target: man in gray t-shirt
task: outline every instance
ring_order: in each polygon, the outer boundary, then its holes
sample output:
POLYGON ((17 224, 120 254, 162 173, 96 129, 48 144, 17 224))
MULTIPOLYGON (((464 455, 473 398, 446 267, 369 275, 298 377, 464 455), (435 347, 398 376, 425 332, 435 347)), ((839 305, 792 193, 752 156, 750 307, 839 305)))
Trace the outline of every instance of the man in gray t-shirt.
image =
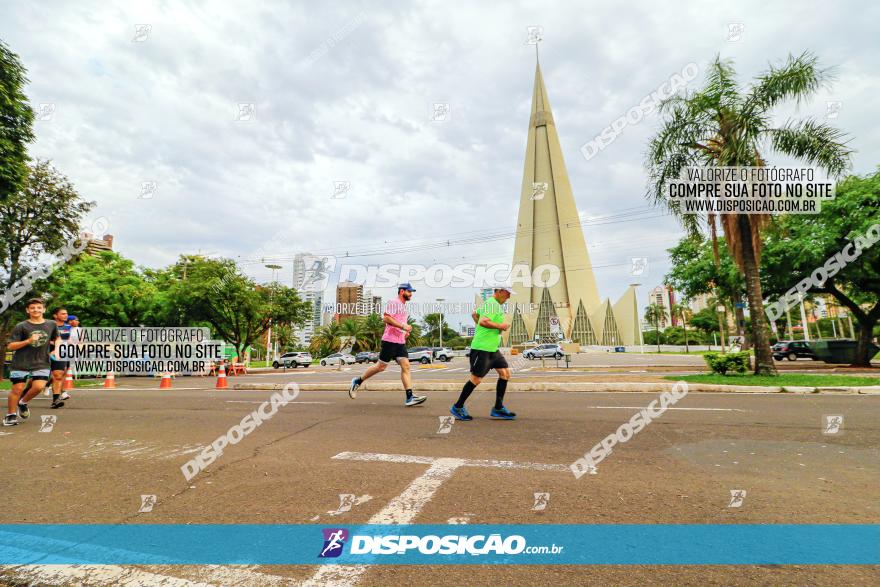
POLYGON ((13 426, 19 423, 19 418, 26 420, 30 415, 27 403, 44 390, 50 375, 50 354, 54 354, 60 339, 58 329, 54 321, 46 321, 43 317, 45 306, 41 299, 35 298, 28 301, 26 307, 28 319, 17 324, 12 331, 7 348, 14 351, 10 376, 12 387, 8 396, 8 407, 7 414, 3 421, 3 426, 13 426), (22 399, 21 395, 29 377, 31 381, 30 389, 22 399))

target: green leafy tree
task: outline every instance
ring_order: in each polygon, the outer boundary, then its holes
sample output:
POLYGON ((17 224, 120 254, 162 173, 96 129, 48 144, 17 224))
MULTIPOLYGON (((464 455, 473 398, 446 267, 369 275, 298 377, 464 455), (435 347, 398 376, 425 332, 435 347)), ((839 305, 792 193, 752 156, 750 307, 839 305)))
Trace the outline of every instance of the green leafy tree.
POLYGON ((660 304, 652 303, 645 308, 644 316, 646 321, 654 324, 655 328, 656 336, 657 352, 660 353, 660 323, 665 317, 665 310, 660 304))
POLYGON ((47 283, 46 290, 50 297, 49 305, 63 305, 80 319, 81 325, 114 327, 148 325, 157 325, 157 288, 136 270, 132 261, 112 251, 102 251, 95 255, 83 255, 52 274, 47 283))
POLYGON ((244 356, 246 348, 255 344, 267 331, 272 324, 291 323, 301 327, 312 311, 311 304, 301 301, 295 290, 276 283, 259 285, 240 272, 231 259, 209 259, 199 256, 182 256, 178 262, 169 268, 163 279, 168 285, 168 304, 163 307, 168 313, 168 321, 182 320, 185 325, 206 324, 210 326, 214 335, 234 345, 240 356, 244 356))
MULTIPOLYGON (((705 86, 697 91, 671 97, 661 104, 662 127, 650 143, 647 160, 650 176, 649 198, 678 216, 690 233, 700 233, 707 227, 714 243, 716 234, 716 217, 684 214, 678 203, 668 201, 665 189, 667 180, 679 177, 681 170, 688 166, 765 166, 767 161, 763 148, 768 147, 777 152, 823 168, 835 177, 848 169, 851 150, 845 146, 843 133, 827 125, 810 120, 799 121, 791 120, 779 127, 772 126, 774 108, 789 100, 802 101, 811 97, 830 80, 829 72, 819 70, 815 56, 805 53, 797 57, 790 56, 781 67, 772 66, 744 92, 738 85, 732 63, 716 57, 709 69, 705 86)), ((770 221, 770 216, 755 214, 721 214, 721 222, 729 249, 745 280, 750 313, 754 316, 763 314, 763 298, 760 276, 761 233, 770 221)), ((755 349, 755 374, 776 374, 769 342, 769 328, 764 320, 752 320, 755 349)))
POLYGON ((27 148, 34 140, 33 126, 34 114, 24 90, 27 80, 26 71, 18 55, 11 51, 7 45, 0 40, 0 204, 22 191, 29 174, 27 148))
POLYGON ((272 334, 273 340, 277 341, 278 345, 282 353, 292 351, 296 349, 298 343, 294 333, 295 326, 290 323, 278 323, 272 325, 272 334))
POLYGON ((25 188, 0 201, 0 281, 4 295, 0 317, 0 340, 7 340, 14 322, 24 319, 24 303, 29 296, 40 293, 33 286, 52 272, 52 265, 46 262, 47 257, 55 259, 61 250, 82 250, 79 232, 79 226, 83 217, 95 203, 83 201, 71 183, 47 161, 39 161, 30 167, 25 188))
MULTIPOLYGON (((424 320, 424 338, 427 344, 433 346, 439 346, 440 342, 440 333, 441 327, 440 323, 441 317, 441 313, 430 313, 425 315, 424 320)), ((442 338, 445 345, 449 346, 459 334, 448 326, 445 316, 442 321, 442 338)))
POLYGON ((833 296, 851 315, 858 326, 857 337, 857 357, 853 365, 870 367, 869 347, 874 329, 880 320, 880 241, 865 247, 870 227, 880 225, 880 169, 864 177, 854 176, 849 177, 837 184, 835 200, 822 202, 822 211, 817 215, 793 215, 783 218, 768 235, 763 262, 763 285, 770 301, 776 301, 799 282, 822 268, 816 275, 821 278, 823 272, 828 276, 822 285, 810 289, 809 294, 827 294, 833 296), (859 242, 862 246, 860 255, 852 261, 827 265, 827 261, 842 251, 852 254, 859 242), (829 275, 835 266, 839 267, 834 275, 829 275))

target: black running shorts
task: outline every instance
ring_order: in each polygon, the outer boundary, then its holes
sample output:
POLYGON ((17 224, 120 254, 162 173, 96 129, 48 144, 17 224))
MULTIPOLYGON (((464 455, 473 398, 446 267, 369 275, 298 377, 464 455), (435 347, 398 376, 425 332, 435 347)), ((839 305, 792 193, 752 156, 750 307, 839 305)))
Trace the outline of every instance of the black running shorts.
POLYGON ((69 361, 57 361, 53 359, 50 359, 50 371, 66 371, 69 365, 69 361))
POLYGON ((484 351, 475 349, 471 349, 469 358, 470 362, 470 373, 476 376, 482 378, 492 369, 504 369, 509 367, 505 357, 500 351, 484 351))
POLYGON ((395 343, 383 340, 381 343, 381 347, 379 355, 379 362, 388 363, 393 360, 408 359, 408 352, 405 344, 399 343, 395 343))

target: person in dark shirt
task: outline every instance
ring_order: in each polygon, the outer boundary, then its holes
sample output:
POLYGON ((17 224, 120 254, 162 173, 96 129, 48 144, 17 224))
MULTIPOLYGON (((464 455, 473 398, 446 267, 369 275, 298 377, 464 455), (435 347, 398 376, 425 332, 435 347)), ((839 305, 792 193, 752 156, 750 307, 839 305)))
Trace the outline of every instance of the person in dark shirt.
MULTIPOLYGON (((71 396, 62 390, 66 373, 70 365, 70 361, 60 361, 50 356, 52 399, 51 408, 56 409, 62 407, 64 403, 71 396)), ((71 318, 77 318, 69 315, 65 307, 58 307, 54 309, 52 314, 56 325, 58 329, 62 344, 69 339, 72 327, 67 321, 71 318)))
POLYGON ((10 379, 13 385, 8 396, 8 410, 3 422, 3 426, 13 426, 30 417, 28 402, 43 391, 50 377, 50 354, 54 354, 60 340, 58 328, 55 323, 44 319, 45 306, 42 299, 34 298, 27 301, 26 308, 28 319, 19 323, 13 328, 7 348, 14 352, 11 367, 10 379), (32 381, 30 388, 23 398, 21 396, 29 377, 32 381))

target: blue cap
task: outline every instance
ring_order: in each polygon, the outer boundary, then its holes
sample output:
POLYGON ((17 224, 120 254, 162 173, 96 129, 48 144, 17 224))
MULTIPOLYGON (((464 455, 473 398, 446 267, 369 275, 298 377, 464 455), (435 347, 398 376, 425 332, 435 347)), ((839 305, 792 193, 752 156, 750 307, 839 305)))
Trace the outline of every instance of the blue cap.
POLYGON ((67 319, 67 322, 78 320, 78 318, 74 315, 69 315, 67 319))
POLYGON ((416 291, 413 287, 410 282, 400 283, 397 289, 399 290, 402 289, 412 292, 416 291))

